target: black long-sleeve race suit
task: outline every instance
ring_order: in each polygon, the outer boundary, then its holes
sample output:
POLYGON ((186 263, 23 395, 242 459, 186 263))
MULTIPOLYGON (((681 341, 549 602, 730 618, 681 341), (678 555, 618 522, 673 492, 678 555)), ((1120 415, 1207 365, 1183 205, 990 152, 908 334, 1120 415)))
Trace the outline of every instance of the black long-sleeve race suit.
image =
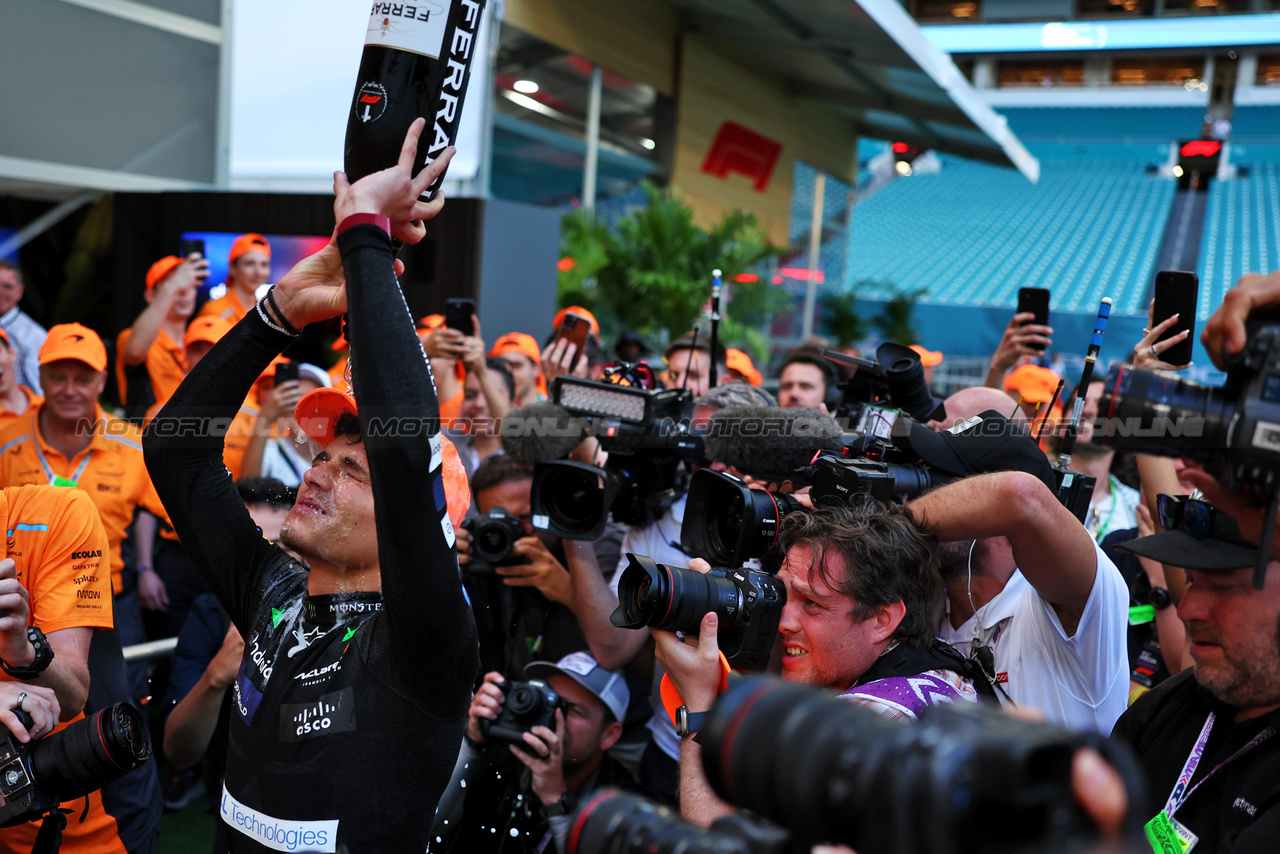
POLYGON ((333 851, 342 842, 353 852, 424 851, 438 797, 447 784, 460 746, 478 663, 476 628, 461 585, 440 466, 437 399, 428 364, 396 281, 390 240, 379 228, 361 224, 338 237, 347 281, 354 377, 374 499, 382 593, 307 596, 307 571, 257 531, 223 464, 218 418, 229 424, 255 379, 292 339, 274 330, 252 310, 198 363, 148 430, 144 442, 148 470, 186 550, 246 638, 245 657, 235 683, 226 780, 220 808, 232 851, 333 851))

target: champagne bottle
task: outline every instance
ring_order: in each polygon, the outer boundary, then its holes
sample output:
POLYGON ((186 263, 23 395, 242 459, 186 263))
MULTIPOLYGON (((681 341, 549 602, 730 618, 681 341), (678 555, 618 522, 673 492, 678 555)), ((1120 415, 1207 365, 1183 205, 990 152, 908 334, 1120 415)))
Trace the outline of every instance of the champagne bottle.
MULTIPOLYGON (((415 2, 373 2, 345 138, 344 169, 350 182, 396 164, 408 128, 417 117, 428 120, 421 137, 413 170, 415 175, 455 142, 473 55, 483 48, 476 41, 485 0, 419 0, 415 2)), ((424 202, 433 199, 444 177, 443 173, 422 195, 424 202)))

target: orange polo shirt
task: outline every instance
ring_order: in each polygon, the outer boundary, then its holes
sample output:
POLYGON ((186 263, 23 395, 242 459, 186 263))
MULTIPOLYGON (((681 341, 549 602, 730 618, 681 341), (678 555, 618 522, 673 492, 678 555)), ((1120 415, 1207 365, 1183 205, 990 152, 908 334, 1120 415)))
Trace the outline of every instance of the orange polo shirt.
POLYGON ((256 302, 252 302, 246 306, 240 300, 234 288, 228 285, 226 294, 218 299, 206 302, 196 316, 217 315, 229 321, 234 325, 253 309, 256 302))
POLYGON ((138 506, 142 506, 169 525, 168 517, 154 489, 144 463, 139 429, 128 422, 105 416, 101 406, 97 407, 97 428, 87 448, 69 460, 45 442, 37 427, 42 404, 0 432, 0 485, 48 484, 52 481, 41 462, 41 454, 52 475, 76 481, 77 488, 86 491, 97 509, 108 537, 113 590, 118 594, 122 589, 121 572, 123 568, 121 545, 138 506))
MULTIPOLYGON (((29 594, 30 624, 39 626, 47 634, 75 627, 112 628, 112 597, 103 562, 108 545, 106 533, 87 493, 38 485, 0 489, 0 515, 7 533, 7 555, 17 562, 17 578, 29 594)), ((96 854, 124 852, 115 820, 104 811, 99 793, 90 794, 88 816, 82 825, 78 820, 85 801, 79 800, 63 805, 77 813, 64 831, 63 850, 96 854)), ((0 830, 0 852, 31 852, 40 823, 32 822, 0 830)), ((82 714, 57 726, 55 733, 84 718, 82 714)), ((0 673, 0 679, 9 680, 9 675, 0 673)))
POLYGON ((0 429, 23 417, 26 413, 31 411, 35 407, 42 403, 44 399, 29 388, 24 385, 19 384, 18 388, 22 391, 26 398, 27 402, 27 408, 23 413, 19 413, 6 409, 0 409, 0 429))
MULTIPOLYGON (((155 401, 162 404, 167 401, 182 381, 188 371, 184 345, 173 340, 164 330, 160 330, 147 351, 144 364, 151 381, 155 401)), ((120 356, 132 336, 132 327, 121 332, 117 339, 116 376, 121 401, 127 400, 127 382, 125 361, 120 356)))

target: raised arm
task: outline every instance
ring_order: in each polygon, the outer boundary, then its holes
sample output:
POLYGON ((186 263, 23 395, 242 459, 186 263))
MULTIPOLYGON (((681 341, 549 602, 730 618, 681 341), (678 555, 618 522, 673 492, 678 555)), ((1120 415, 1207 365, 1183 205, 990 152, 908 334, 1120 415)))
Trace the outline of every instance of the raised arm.
MULTIPOLYGON (((261 538, 223 462, 223 437, 252 385, 273 358, 294 339, 289 335, 274 328, 256 310, 251 311, 200 360, 144 432, 145 460, 155 488, 189 557, 237 624, 244 626, 257 603, 258 581, 267 570, 290 557, 261 538)), ((320 263, 309 258, 298 265, 320 263)), ((336 248, 328 249, 337 263, 336 248)))
MULTIPOLYGON (((442 157, 411 180, 411 168, 423 122, 419 119, 409 133, 398 165, 348 186, 342 175, 336 181, 335 213, 341 233, 337 236, 347 283, 348 337, 351 343, 353 380, 376 508, 379 561, 386 610, 377 630, 388 632, 387 653, 395 675, 418 692, 430 689, 434 702, 459 712, 465 710, 479 665, 475 623, 460 581, 453 528, 448 514, 437 396, 431 369, 395 276, 393 251, 389 235, 376 224, 359 224, 343 229, 354 214, 386 215, 393 223, 433 217, 444 203, 440 198, 429 205, 416 200, 448 162, 442 157)), ((407 238, 420 238, 419 226, 407 238)))
POLYGON ((1044 599, 1061 609, 1080 610, 1087 604, 1097 570, 1097 554, 1090 534, 1037 477, 1023 472, 1007 471, 964 478, 928 493, 907 505, 913 514, 942 541, 1007 537, 1018 569, 1044 599))

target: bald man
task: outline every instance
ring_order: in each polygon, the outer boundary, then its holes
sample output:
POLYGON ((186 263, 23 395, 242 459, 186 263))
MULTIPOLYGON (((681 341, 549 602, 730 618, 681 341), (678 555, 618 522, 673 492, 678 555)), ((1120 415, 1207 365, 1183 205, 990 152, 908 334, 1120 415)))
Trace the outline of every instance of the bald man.
POLYGON ((932 429, 939 432, 947 430, 953 426, 985 411, 992 410, 1005 414, 1024 431, 1029 428, 1029 421, 1015 399, 1001 390, 983 386, 976 386, 960 390, 945 400, 946 419, 941 421, 931 421, 926 424, 932 429))

